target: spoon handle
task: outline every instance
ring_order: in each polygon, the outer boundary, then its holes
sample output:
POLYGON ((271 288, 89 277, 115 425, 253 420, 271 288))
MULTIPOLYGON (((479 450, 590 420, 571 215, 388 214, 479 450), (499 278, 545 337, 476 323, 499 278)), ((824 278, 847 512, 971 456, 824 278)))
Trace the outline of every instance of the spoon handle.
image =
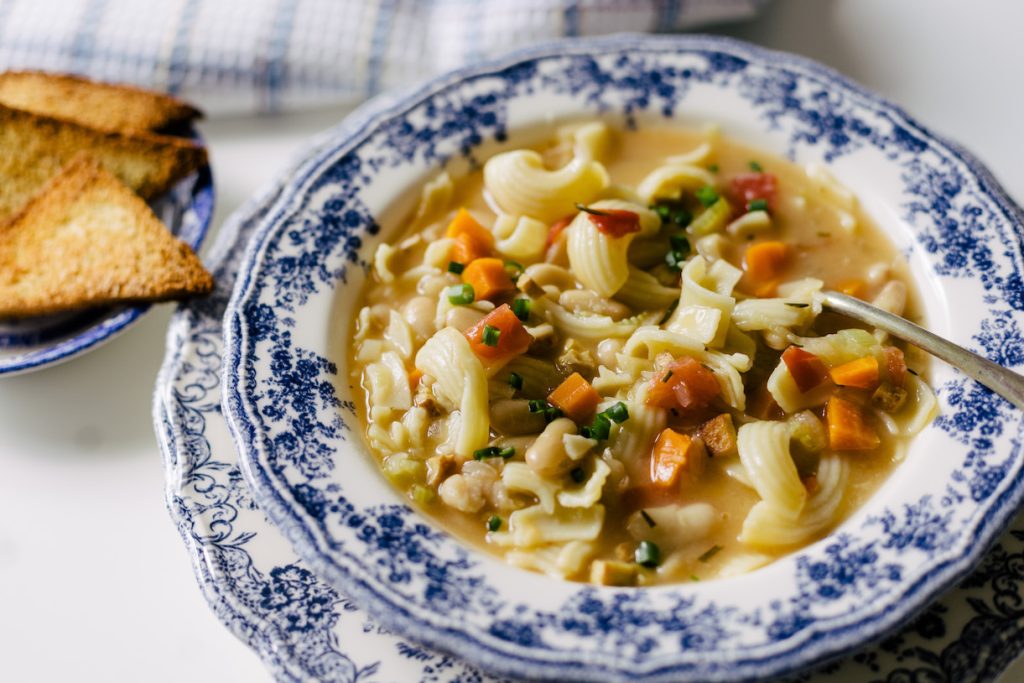
POLYGON ((955 367, 1009 401, 1020 409, 1024 410, 1024 377, 936 335, 931 332, 900 317, 850 296, 832 291, 823 291, 823 305, 836 312, 883 330, 922 349, 955 367))

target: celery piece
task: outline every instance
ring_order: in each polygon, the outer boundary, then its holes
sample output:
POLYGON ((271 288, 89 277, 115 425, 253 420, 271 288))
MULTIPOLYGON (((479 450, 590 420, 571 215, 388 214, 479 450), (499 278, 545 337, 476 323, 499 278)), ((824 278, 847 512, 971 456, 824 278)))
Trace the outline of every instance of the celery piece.
POLYGON ((690 225, 688 231, 697 238, 717 232, 724 228, 727 224, 731 215, 731 208, 727 200, 720 197, 717 201, 696 217, 690 225))

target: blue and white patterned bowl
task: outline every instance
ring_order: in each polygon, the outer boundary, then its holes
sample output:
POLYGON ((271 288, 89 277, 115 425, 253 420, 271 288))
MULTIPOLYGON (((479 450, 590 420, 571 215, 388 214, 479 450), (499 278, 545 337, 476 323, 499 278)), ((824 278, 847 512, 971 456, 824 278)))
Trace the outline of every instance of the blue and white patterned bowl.
POLYGON ((515 131, 568 118, 600 116, 625 125, 720 122, 726 133, 801 161, 826 161, 908 256, 931 329, 1008 366, 1024 363, 1021 213, 974 158, 931 134, 895 107, 815 63, 716 37, 621 37, 554 44, 442 77, 376 115, 301 166, 261 222, 247 250, 225 318, 225 412, 256 501, 315 572, 350 596, 385 626, 497 673, 555 680, 722 680, 776 675, 845 652, 901 623, 964 573, 1009 520, 1024 493, 1020 457, 1021 418, 1008 404, 944 365, 933 372, 943 416, 917 438, 905 461, 872 500, 828 538, 748 576, 712 582, 635 590, 582 586, 524 572, 467 548, 411 510, 383 478, 361 442, 345 366, 351 308, 365 279, 368 257, 414 198, 419 185, 443 164, 456 169, 501 147, 515 131))
MULTIPOLYGON (((149 305, 113 307, 13 321, 0 322, 0 376, 18 374, 40 369, 68 360, 108 341, 138 321, 150 309, 149 305)), ((150 204, 154 212, 174 234, 198 251, 208 231, 214 208, 214 189, 211 171, 208 165, 179 182, 167 193, 150 204)), ((198 133, 191 131, 190 138, 201 143, 198 133)))

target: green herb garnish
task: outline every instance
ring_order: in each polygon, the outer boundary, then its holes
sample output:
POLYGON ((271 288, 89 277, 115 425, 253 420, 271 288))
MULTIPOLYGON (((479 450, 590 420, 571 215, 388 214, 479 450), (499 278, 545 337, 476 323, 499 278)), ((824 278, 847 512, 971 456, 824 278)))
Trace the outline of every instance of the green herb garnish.
POLYGON ((547 406, 546 402, 538 399, 528 400, 528 406, 529 412, 534 413, 544 412, 547 406))
POLYGON ((714 545, 706 551, 700 556, 699 555, 698 561, 705 563, 709 561, 713 557, 722 549, 720 545, 714 545))
POLYGON ((656 524, 654 520, 645 510, 641 509, 640 514, 643 519, 650 528, 655 528, 656 524))
POLYGON ((448 287, 446 291, 449 302, 454 305, 467 305, 473 302, 475 297, 475 293, 472 285, 465 283, 448 287))
POLYGON ((520 321, 526 322, 529 318, 532 302, 530 299, 522 298, 513 300, 511 305, 512 311, 520 321))
POLYGON ((719 170, 719 165, 717 164, 710 164, 708 168, 709 171, 713 173, 717 173, 719 170))
POLYGON ((502 524, 502 518, 496 515, 492 515, 487 521, 486 523, 488 531, 492 532, 496 532, 501 528, 502 524))
POLYGON ((485 325, 482 334, 482 343, 487 346, 493 347, 497 347, 500 337, 500 330, 497 328, 490 325, 485 325))
POLYGON ((514 457, 516 450, 514 447, 509 446, 501 449, 498 454, 498 455, 504 459, 508 459, 514 457))
POLYGON ((759 162, 755 160, 751 160, 748 164, 750 169, 755 172, 759 173, 763 171, 763 167, 759 162))
POLYGON ((634 557, 636 563, 642 566, 649 568, 657 567, 660 562, 660 550, 657 545, 649 541, 642 541, 635 550, 634 557))
POLYGON ((553 406, 549 406, 544 409, 544 414, 546 422, 551 422, 559 418, 563 417, 564 414, 562 410, 553 406))
POLYGON ((601 413, 606 416, 611 420, 618 424, 620 424, 627 420, 629 417, 628 409, 625 403, 620 401, 615 404, 601 413))
POLYGON ((711 186, 704 186, 696 191, 695 195, 700 202, 705 207, 710 207, 718 201, 719 195, 717 191, 711 186))
POLYGON ((455 274, 461 274, 465 268, 464 264, 454 261, 450 261, 447 268, 448 272, 455 274))
POLYGON ((756 199, 748 202, 747 207, 748 212, 759 211, 768 211, 768 205, 767 200, 763 199, 756 199))
POLYGON ((666 204, 656 204, 649 207, 649 208, 657 213, 663 222, 668 222, 670 218, 671 214, 671 207, 666 204))
POLYGON ((674 224, 682 227, 688 225, 692 220, 692 214, 684 209, 679 209, 672 214, 672 221, 674 224))
POLYGON ((508 378, 508 384, 515 390, 522 390, 523 386, 523 380, 522 376, 515 372, 510 372, 508 378))
POLYGON ((504 260, 504 268, 514 283, 523 273, 525 269, 521 263, 513 260, 504 260))
POLYGON ((501 448, 497 446, 490 446, 474 451, 473 456, 475 460, 481 460, 494 457, 499 457, 506 459, 513 457, 515 454, 515 449, 512 447, 501 448))
POLYGON ((598 440, 606 440, 610 434, 611 420, 603 414, 597 414, 589 427, 585 427, 581 430, 581 434, 586 432, 585 436, 598 440))

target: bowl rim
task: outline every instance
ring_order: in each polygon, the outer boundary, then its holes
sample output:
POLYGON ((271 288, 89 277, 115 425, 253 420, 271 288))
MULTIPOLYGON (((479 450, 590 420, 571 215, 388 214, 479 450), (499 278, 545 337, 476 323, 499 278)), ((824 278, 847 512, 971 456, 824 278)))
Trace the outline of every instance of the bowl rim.
MULTIPOLYGON (((262 247, 290 200, 284 195, 265 217, 248 244, 225 316, 224 337, 226 353, 223 378, 223 407, 246 476, 261 507, 290 540, 300 556, 321 575, 357 599, 380 622, 439 649, 450 651, 488 670, 510 675, 523 674, 522 665, 545 666, 544 677, 572 676, 588 680, 626 675, 624 670, 598 667, 582 670, 578 660, 545 661, 515 654, 472 638, 466 631, 426 626, 397 604, 354 576, 318 548, 313 532, 303 527, 304 520, 275 487, 260 463, 254 459, 256 431, 248 418, 241 392, 244 301, 250 295, 262 247), (469 639, 472 645, 452 646, 454 637, 469 639)), ((1024 215, 984 165, 959 145, 931 132, 895 105, 816 61, 725 37, 696 35, 664 36, 621 34, 596 38, 561 40, 512 52, 502 57, 453 71, 432 80, 366 120, 334 148, 311 157, 293 179, 292 188, 302 187, 306 179, 301 174, 317 167, 327 155, 336 155, 347 146, 353 147, 385 121, 413 108, 431 95, 471 77, 485 75, 525 61, 581 54, 601 55, 601 50, 635 49, 648 52, 687 50, 720 50, 749 57, 771 68, 792 66, 851 91, 941 147, 966 168, 978 184, 979 192, 991 200, 1011 225, 1019 249, 1024 215)), ((845 654, 874 637, 911 619, 919 608, 966 573, 996 535, 1005 528, 1024 495, 1024 470, 1019 469, 1013 478, 1007 477, 1003 491, 989 500, 986 510, 970 533, 958 538, 958 545, 914 583, 901 583, 887 606, 837 628, 819 628, 809 640, 796 647, 745 662, 744 675, 760 677, 811 665, 845 654)), ((671 663, 644 671, 639 677, 656 681, 693 672, 692 666, 671 663)), ((706 669, 695 673, 721 678, 723 671, 706 669)))
MULTIPOLYGON (((82 326, 75 325, 73 321, 69 321, 70 336, 55 343, 47 343, 39 348, 0 359, 0 377, 22 374, 56 365, 72 359, 115 338, 136 324, 151 309, 152 303, 126 306, 114 306, 97 309, 97 317, 91 319, 82 326)), ((213 174, 210 164, 206 163, 195 172, 179 181, 168 193, 189 182, 189 202, 184 208, 194 210, 195 229, 184 240, 177 232, 171 231, 198 253, 209 231, 214 213, 216 196, 213 174)), ((195 128, 191 127, 187 136, 205 147, 204 139, 195 128)))

